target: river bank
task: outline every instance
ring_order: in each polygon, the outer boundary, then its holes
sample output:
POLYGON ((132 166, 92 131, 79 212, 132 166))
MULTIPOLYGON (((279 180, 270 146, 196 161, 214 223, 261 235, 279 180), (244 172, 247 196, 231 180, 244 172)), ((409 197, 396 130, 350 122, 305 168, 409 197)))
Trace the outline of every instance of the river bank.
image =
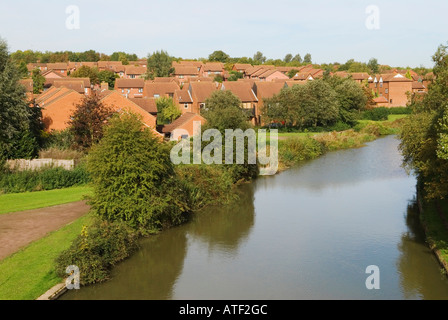
POLYGON ((448 200, 437 200, 425 201, 421 189, 417 187, 417 201, 419 212, 419 218, 425 233, 427 244, 434 254, 442 269, 444 274, 448 276, 448 223, 447 216, 448 200))

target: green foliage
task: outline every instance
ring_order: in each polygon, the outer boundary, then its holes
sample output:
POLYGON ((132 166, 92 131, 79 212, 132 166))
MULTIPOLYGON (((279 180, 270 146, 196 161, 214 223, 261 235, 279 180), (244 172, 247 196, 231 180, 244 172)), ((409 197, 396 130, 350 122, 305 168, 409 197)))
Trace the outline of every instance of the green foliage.
POLYGON ((226 63, 230 57, 229 55, 224 52, 220 50, 216 51, 213 52, 213 53, 209 55, 208 60, 214 62, 219 62, 226 63))
POLYGON ((300 54, 298 54, 294 56, 291 61, 294 62, 302 63, 302 58, 300 54))
POLYGON ((98 72, 98 82, 100 83, 104 82, 108 83, 109 89, 112 90, 115 86, 115 80, 120 77, 112 71, 108 70, 103 70, 98 72))
POLYGON ((325 153, 325 150, 321 144, 312 138, 306 137, 292 137, 294 138, 289 138, 281 143, 279 146, 279 153, 280 161, 284 164, 288 166, 295 164, 301 161, 314 159, 325 153))
POLYGON ((173 74, 175 70, 172 66, 173 59, 167 52, 163 51, 157 51, 152 54, 148 56, 147 63, 147 73, 145 77, 146 80, 150 79, 154 79, 156 77, 168 77, 173 74))
POLYGON ((239 98, 234 95, 231 91, 226 90, 222 91, 220 90, 212 93, 212 94, 205 102, 205 109, 200 113, 207 121, 206 125, 203 127, 204 129, 211 128, 215 128, 222 132, 226 129, 236 129, 238 128, 244 130, 250 127, 248 121, 247 113, 241 109, 241 102, 239 98))
POLYGON ((93 183, 94 195, 91 201, 92 211, 104 220, 111 221, 124 221, 132 227, 150 232, 166 227, 182 223, 187 217, 190 210, 188 197, 181 183, 175 179, 175 173, 170 157, 170 148, 156 137, 149 128, 143 126, 142 122, 134 114, 122 114, 111 119, 103 138, 97 145, 93 147, 88 156, 88 167, 93 183))
POLYGON ((263 54, 262 52, 258 51, 254 54, 254 55, 253 59, 256 64, 263 64, 265 63, 267 59, 263 54))
POLYGON ((409 107, 392 107, 394 108, 389 108, 388 111, 390 115, 407 115, 412 114, 412 109, 409 107))
MULTIPOLYGON (((355 61, 354 59, 349 59, 346 63, 339 66, 338 70, 341 71, 346 71, 350 73, 355 72, 362 72, 371 73, 371 67, 364 63, 355 61)), ((375 67, 374 62, 375 61, 372 61, 370 62, 373 67, 375 67)), ((378 65, 375 66, 378 68, 378 65)))
POLYGON ((293 58, 292 53, 291 55, 290 53, 286 55, 284 59, 285 64, 286 63, 290 63, 291 62, 293 58))
POLYGON ((42 93, 44 86, 46 80, 44 76, 42 76, 40 69, 37 68, 32 71, 33 88, 33 92, 34 94, 38 94, 42 93))
POLYGON ((363 114, 363 119, 367 120, 378 121, 383 121, 388 120, 389 113, 389 109, 384 107, 379 107, 369 110, 365 111, 363 114))
POLYGON ((310 53, 308 53, 304 56, 303 61, 303 63, 307 64, 311 64, 312 62, 312 58, 310 53))
POLYGON ((92 68, 87 66, 82 66, 70 74, 70 77, 79 78, 89 78, 91 83, 92 84, 98 84, 100 83, 99 76, 99 72, 97 68, 95 67, 92 68))
POLYGON ((43 147, 47 149, 55 148, 56 149, 65 150, 69 149, 73 146, 75 141, 73 132, 69 129, 66 129, 61 131, 57 131, 53 130, 52 132, 46 134, 44 138, 44 143, 43 147))
POLYGON ((242 79, 244 76, 243 74, 237 71, 233 70, 231 71, 230 72, 230 78, 229 76, 228 81, 238 81, 238 79, 242 79))
POLYGON ((68 170, 58 167, 50 168, 44 168, 37 170, 13 171, 8 170, 2 174, 0 172, 0 193, 17 193, 37 191, 60 189, 75 186, 79 186, 87 184, 90 181, 89 176, 83 165, 81 165, 72 170, 68 170))
POLYGON ((375 58, 371 58, 367 64, 367 66, 370 70, 370 74, 378 74, 380 70, 379 71, 379 67, 378 60, 375 58))
POLYGON ((294 77, 298 72, 298 71, 297 69, 294 69, 290 70, 287 74, 287 75, 290 79, 294 77))
POLYGON ((264 104, 265 108, 262 111, 263 117, 269 121, 284 122, 289 126, 296 126, 303 129, 308 127, 327 126, 336 123, 339 117, 339 111, 337 97, 336 93, 329 84, 322 80, 314 80, 303 85, 299 85, 284 89, 277 95, 270 99, 266 99, 264 104))
POLYGON ((214 81, 220 83, 222 83, 224 81, 224 77, 222 75, 219 74, 215 75, 213 82, 214 81))
POLYGON ((23 78, 27 78, 29 77, 29 73, 26 62, 22 60, 18 65, 18 71, 22 79, 23 78))
POLYGON ((180 117, 182 113, 176 105, 173 99, 168 97, 161 97, 156 100, 156 102, 158 113, 157 123, 161 125, 171 123, 179 117, 180 117))
POLYGON ((56 259, 56 272, 59 277, 63 278, 67 278, 66 269, 68 266, 75 265, 80 269, 80 284, 85 285, 97 283, 105 281, 109 279, 111 268, 119 262, 127 258, 138 246, 137 241, 138 237, 135 231, 122 222, 95 221, 92 225, 83 227, 81 234, 75 239, 70 248, 62 252, 56 259))
POLYGON ((224 204, 233 199, 234 199, 235 195, 233 191, 234 187, 233 183, 233 179, 228 171, 221 165, 182 165, 176 167, 176 172, 179 179, 184 183, 190 198, 192 210, 198 210, 210 205, 224 204))
POLYGON ((0 40, 0 157, 11 159, 21 157, 26 154, 29 158, 36 154, 37 140, 34 144, 32 139, 37 139, 34 135, 34 129, 35 125, 32 121, 39 121, 37 114, 33 113, 28 103, 25 99, 25 88, 19 83, 20 75, 16 68, 16 64, 12 62, 8 53, 7 45, 4 41, 0 40))

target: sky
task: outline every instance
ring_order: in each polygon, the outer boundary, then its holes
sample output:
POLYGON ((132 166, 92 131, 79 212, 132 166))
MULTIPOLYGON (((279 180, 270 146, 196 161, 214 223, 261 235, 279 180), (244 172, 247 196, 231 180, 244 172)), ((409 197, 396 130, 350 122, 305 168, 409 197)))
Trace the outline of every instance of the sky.
POLYGON ((252 57, 259 50, 269 59, 283 59, 287 53, 304 55, 310 53, 314 63, 345 62, 351 58, 364 63, 375 57, 380 64, 403 67, 434 66, 431 58, 440 44, 448 44, 448 0, 274 0, 228 0, 224 1, 208 0, 128 0, 124 1, 112 0, 0 0, 0 37, 7 42, 11 52, 18 50, 59 51, 84 51, 92 49, 102 53, 110 54, 116 51, 135 53, 142 58, 155 51, 164 50, 173 56, 186 59, 207 58, 214 50, 222 50, 232 57, 252 57))

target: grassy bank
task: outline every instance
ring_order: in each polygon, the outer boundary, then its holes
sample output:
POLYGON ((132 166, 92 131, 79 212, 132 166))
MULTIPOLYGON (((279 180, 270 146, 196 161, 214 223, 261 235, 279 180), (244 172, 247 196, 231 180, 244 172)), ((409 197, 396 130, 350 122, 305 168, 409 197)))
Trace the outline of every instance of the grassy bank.
POLYGON ((9 194, 0 195, 0 201, 1 205, 0 210, 0 214, 22 211, 47 207, 78 201, 82 200, 84 196, 90 194, 91 188, 87 186, 75 187, 70 188, 46 191, 9 194))
POLYGON ((73 223, 64 227, 33 243, 11 256, 1 261, 0 262, 0 300, 34 300, 51 288, 63 280, 56 275, 54 265, 56 257, 63 251, 69 248, 74 239, 79 235, 82 229, 83 225, 89 225, 91 218, 88 216, 84 216, 73 223))

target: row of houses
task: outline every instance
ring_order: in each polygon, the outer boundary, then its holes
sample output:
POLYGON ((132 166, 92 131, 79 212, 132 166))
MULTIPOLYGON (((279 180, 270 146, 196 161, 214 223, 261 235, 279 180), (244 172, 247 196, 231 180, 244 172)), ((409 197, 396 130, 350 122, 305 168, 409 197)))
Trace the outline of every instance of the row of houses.
MULTIPOLYGON (((213 77, 220 74, 225 81, 226 75, 223 64, 219 63, 206 64, 196 61, 173 62, 174 76, 145 81, 141 76, 130 77, 128 71, 133 69, 123 65, 119 62, 101 61, 97 63, 51 64, 32 66, 46 69, 43 74, 46 80, 43 93, 35 97, 35 104, 41 108, 47 130, 62 130, 66 128, 76 105, 80 103, 85 95, 90 95, 94 89, 101 95, 101 102, 119 110, 127 110, 141 115, 147 126, 158 130, 158 134, 169 135, 177 126, 192 127, 192 119, 206 121, 199 115, 206 106, 206 101, 216 90, 229 90, 241 100, 242 106, 249 114, 253 124, 257 125, 262 124, 261 115, 264 99, 270 98, 285 88, 322 78, 325 70, 315 68, 311 65, 298 68, 288 67, 278 67, 266 65, 253 66, 248 64, 235 64, 232 69, 241 73, 242 78, 236 81, 215 82, 213 77), (113 90, 105 83, 95 86, 91 84, 89 78, 78 78, 68 77, 66 66, 77 68, 83 65, 121 72, 123 66, 124 77, 116 79, 113 90), (168 126, 157 128, 157 109, 156 100, 162 97, 172 98, 182 114, 181 118, 168 126)), ((375 95, 374 101, 377 106, 394 107, 407 105, 408 93, 425 93, 431 77, 422 77, 411 71, 392 70, 386 74, 370 75, 366 73, 357 73, 337 72, 330 75, 345 78, 349 77, 360 84, 368 86, 375 95)), ((33 84, 31 79, 21 80, 31 96, 33 84)), ((131 67, 146 69, 145 61, 141 60, 131 67)))

